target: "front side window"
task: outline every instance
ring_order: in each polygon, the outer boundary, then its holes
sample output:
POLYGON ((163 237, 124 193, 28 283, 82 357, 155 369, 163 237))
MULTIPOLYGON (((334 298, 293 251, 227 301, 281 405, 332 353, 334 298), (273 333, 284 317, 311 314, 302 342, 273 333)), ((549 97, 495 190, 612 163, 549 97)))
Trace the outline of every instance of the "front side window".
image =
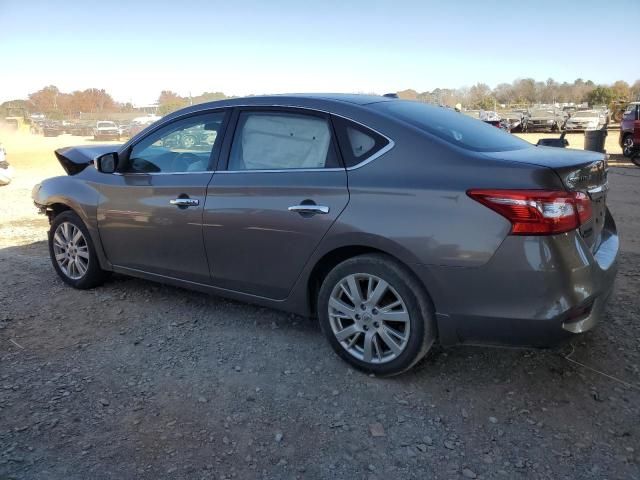
POLYGON ((221 141, 225 112, 220 112, 197 115, 176 121, 152 133, 133 146, 125 172, 136 173, 175 173, 202 172, 211 170, 210 163, 214 149, 218 149, 221 141))
POLYGON ((234 171, 250 170, 315 169, 339 167, 339 163, 333 147, 330 124, 326 118, 317 116, 295 113, 267 111, 263 112, 240 112, 230 154, 228 169, 234 171))

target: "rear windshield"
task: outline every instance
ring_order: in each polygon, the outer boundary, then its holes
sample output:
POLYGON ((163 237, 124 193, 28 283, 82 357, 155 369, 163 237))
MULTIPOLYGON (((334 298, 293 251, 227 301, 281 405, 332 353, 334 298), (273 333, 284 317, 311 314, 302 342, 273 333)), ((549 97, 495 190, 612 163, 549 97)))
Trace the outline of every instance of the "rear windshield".
POLYGON ((372 104, 371 106, 452 144, 471 151, 486 152, 505 151, 523 149, 532 145, 498 128, 450 109, 428 105, 416 102, 406 101, 391 101, 372 104))

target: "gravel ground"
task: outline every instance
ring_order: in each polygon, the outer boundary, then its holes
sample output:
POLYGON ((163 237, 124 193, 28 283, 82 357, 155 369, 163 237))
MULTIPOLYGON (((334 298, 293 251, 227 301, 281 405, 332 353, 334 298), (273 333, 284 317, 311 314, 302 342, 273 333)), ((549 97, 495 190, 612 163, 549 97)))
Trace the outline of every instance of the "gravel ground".
POLYGON ((41 178, 61 172, 50 149, 77 141, 68 137, 49 139, 27 137, 5 139, 12 164, 18 169, 14 183, 0 189, 0 344, 0 479, 195 479, 246 478, 419 479, 496 478, 513 479, 640 479, 640 340, 638 284, 640 275, 640 214, 637 210, 640 169, 612 168, 610 204, 622 235, 620 276, 604 322, 597 329, 557 349, 538 351, 465 347, 434 351, 411 372, 393 379, 377 379, 352 370, 334 355, 313 320, 118 275, 94 291, 76 291, 63 285, 50 266, 45 242, 47 223, 32 207, 29 189, 41 178))

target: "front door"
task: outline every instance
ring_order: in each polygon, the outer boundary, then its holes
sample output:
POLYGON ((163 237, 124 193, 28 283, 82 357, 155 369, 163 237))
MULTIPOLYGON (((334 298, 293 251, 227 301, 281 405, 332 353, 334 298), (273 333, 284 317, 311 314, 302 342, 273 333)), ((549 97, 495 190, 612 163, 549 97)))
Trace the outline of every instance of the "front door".
POLYGON ((225 112, 220 111, 195 115, 176 120, 151 133, 136 143, 124 157, 116 175, 111 175, 101 187, 101 197, 98 208, 98 226, 107 259, 116 266, 202 283, 209 283, 210 277, 202 236, 202 216, 207 186, 211 179, 224 125, 225 112))
POLYGON ((208 189, 203 218, 203 229, 212 282, 215 286, 273 299, 285 299, 307 261, 327 231, 348 203, 347 175, 339 157, 329 116, 318 113, 282 108, 278 109, 240 109, 231 123, 236 125, 232 143, 225 148, 228 159, 226 170, 222 169, 214 175, 208 189))

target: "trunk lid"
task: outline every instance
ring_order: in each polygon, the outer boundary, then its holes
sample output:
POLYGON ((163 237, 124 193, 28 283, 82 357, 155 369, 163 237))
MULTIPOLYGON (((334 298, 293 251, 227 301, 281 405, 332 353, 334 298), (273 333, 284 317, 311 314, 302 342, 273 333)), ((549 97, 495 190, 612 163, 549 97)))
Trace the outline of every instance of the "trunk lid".
POLYGON ((592 202, 593 215, 590 221, 580 227, 580 234, 593 253, 599 248, 606 212, 606 201, 608 186, 608 168, 606 158, 604 154, 596 152, 537 146, 520 150, 490 153, 485 154, 491 158, 530 164, 551 168, 559 176, 567 190, 578 191, 588 194, 592 202))

